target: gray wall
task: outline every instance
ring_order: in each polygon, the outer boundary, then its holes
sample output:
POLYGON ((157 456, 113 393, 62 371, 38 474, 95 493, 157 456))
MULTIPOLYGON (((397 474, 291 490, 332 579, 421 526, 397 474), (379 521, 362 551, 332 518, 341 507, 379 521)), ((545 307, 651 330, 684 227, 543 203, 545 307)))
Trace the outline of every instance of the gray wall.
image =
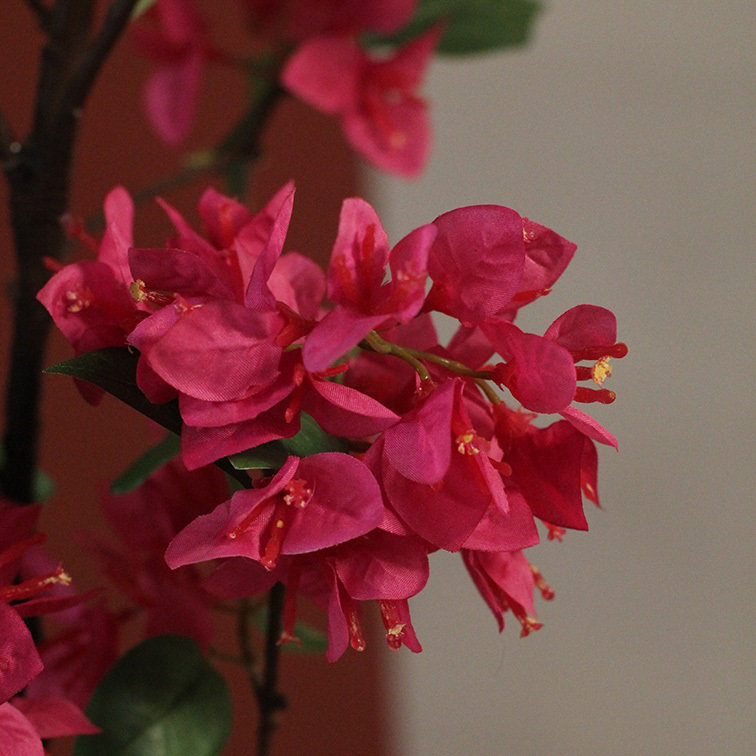
POLYGON ((523 52, 435 65, 426 92, 432 102, 436 141, 430 169, 414 184, 371 174, 372 194, 392 239, 454 207, 482 202, 505 204, 557 230, 580 246, 576 258, 553 293, 532 307, 520 324, 539 332, 566 308, 585 301, 614 308, 631 355, 615 364, 616 404, 596 413, 620 439, 620 453, 600 449, 600 487, 605 511, 589 511, 590 533, 569 534, 563 544, 544 543, 530 553, 558 594, 553 602, 538 604, 544 629, 520 641, 513 619, 501 636, 456 556, 434 556, 429 588, 410 603, 423 654, 392 653, 390 691, 396 717, 395 753, 410 756, 453 754, 748 754, 756 752, 753 727, 753 394, 754 260, 752 238, 753 153, 748 138, 754 126, 754 3, 688 1, 619 3, 602 0, 551 0, 537 27, 535 42, 523 52))

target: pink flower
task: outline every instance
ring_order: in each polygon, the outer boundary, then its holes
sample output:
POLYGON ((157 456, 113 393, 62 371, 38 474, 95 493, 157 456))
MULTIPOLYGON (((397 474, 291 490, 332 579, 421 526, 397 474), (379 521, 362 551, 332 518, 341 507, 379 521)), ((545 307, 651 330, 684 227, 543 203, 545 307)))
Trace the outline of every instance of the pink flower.
POLYGON ((134 29, 134 36, 138 45, 145 54, 159 64, 147 83, 144 96, 146 113, 151 124, 161 139, 171 146, 179 144, 188 134, 196 107, 203 69, 206 62, 217 55, 209 43, 205 25, 191 0, 158 0, 146 15, 155 20, 156 26, 152 28, 141 24, 134 29))
POLYGON ((189 524, 172 540, 166 552, 166 561, 171 568, 222 557, 243 556, 259 561, 268 569, 273 569, 280 554, 300 554, 320 550, 367 533, 381 522, 383 506, 379 488, 368 468, 356 459, 342 453, 322 453, 303 458, 290 457, 267 486, 262 488, 239 491, 209 514, 199 517, 189 524))
POLYGON ((513 320, 518 308, 547 293, 566 267, 574 254, 576 246, 549 229, 521 216, 512 209, 496 205, 478 205, 453 210, 440 216, 434 221, 438 234, 429 254, 429 273, 434 282, 425 309, 435 309, 457 318, 465 325, 475 325, 494 317, 513 320))
POLYGON ((259 564, 247 559, 229 559, 224 561, 206 582, 206 587, 221 598, 235 598, 258 595, 279 580, 286 585, 286 601, 283 617, 284 627, 281 641, 297 641, 294 630, 298 595, 305 595, 325 611, 328 618, 328 661, 337 661, 349 645, 361 652, 366 645, 361 622, 361 606, 366 601, 377 600, 386 632, 386 641, 391 648, 397 649, 404 645, 416 653, 421 650, 410 619, 407 599, 420 591, 426 584, 429 572, 426 545, 417 537, 398 535, 376 529, 363 536, 315 553, 281 558, 273 572, 266 572, 259 564))
POLYGON ((415 176, 424 168, 430 148, 430 128, 425 101, 416 95, 433 51, 440 37, 440 30, 435 29, 400 47, 392 57, 380 60, 369 57, 352 38, 345 36, 322 36, 303 43, 288 60, 280 77, 285 87, 295 95, 321 111, 339 116, 345 135, 353 147, 368 160, 382 169, 407 176, 415 176))
MULTIPOLYGON (((121 187, 116 187, 107 196, 104 203, 106 230, 98 248, 96 260, 87 260, 60 267, 38 294, 37 298, 49 312, 54 322, 78 354, 104 347, 125 345, 127 336, 145 314, 130 295, 129 288, 132 279, 128 266, 128 250, 132 243, 133 203, 127 191, 121 187)), ((103 393, 89 384, 77 382, 88 401, 96 402, 103 393)))
POLYGON ((375 471, 392 508, 409 529, 435 546, 452 551, 462 548, 501 549, 505 544, 513 550, 536 544, 538 539, 531 511, 520 497, 510 498, 499 471, 497 460, 489 457, 489 444, 475 429, 463 397, 463 383, 458 380, 441 384, 398 424, 385 431, 367 455, 366 462, 375 471))
POLYGON ((66 699, 51 699, 15 698, 8 704, 9 699, 32 682, 44 668, 31 635, 22 618, 65 609, 82 600, 79 596, 41 598, 57 585, 67 585, 71 580, 60 566, 49 574, 38 574, 24 579, 22 561, 29 550, 44 540, 44 535, 32 533, 40 508, 31 506, 17 507, 0 502, 0 730, 3 734, 4 747, 13 749, 13 753, 43 754, 41 738, 97 732, 98 728, 94 727, 75 705, 66 699), (19 573, 22 577, 18 582, 10 583, 19 573))
POLYGON ((435 236, 435 229, 429 224, 413 231, 389 251, 387 236, 374 209, 363 200, 355 198, 343 201, 339 229, 329 265, 328 294, 336 306, 307 336, 303 350, 303 363, 309 371, 322 371, 353 347, 372 329, 409 322, 419 311, 424 301, 428 249, 435 236), (391 280, 383 284, 387 264, 391 272, 391 280))
POLYGON ((228 497, 228 487, 222 472, 213 466, 190 472, 176 459, 160 468, 135 491, 117 496, 103 495, 103 505, 107 518, 119 537, 120 547, 89 538, 88 546, 99 559, 110 582, 126 596, 134 607, 142 610, 145 616, 144 637, 175 632, 196 640, 205 649, 212 639, 213 625, 210 609, 212 601, 200 587, 200 576, 190 567, 176 571, 168 569, 163 557, 166 547, 174 536, 194 518, 206 513, 228 497))
POLYGON ((532 618, 535 613, 533 601, 534 586, 538 586, 544 598, 550 600, 554 594, 536 569, 530 565, 521 551, 483 552, 463 550, 462 554, 463 560, 478 590, 497 620, 500 633, 504 627, 504 613, 510 609, 521 625, 521 638, 529 635, 531 631, 539 629, 543 626, 532 618))

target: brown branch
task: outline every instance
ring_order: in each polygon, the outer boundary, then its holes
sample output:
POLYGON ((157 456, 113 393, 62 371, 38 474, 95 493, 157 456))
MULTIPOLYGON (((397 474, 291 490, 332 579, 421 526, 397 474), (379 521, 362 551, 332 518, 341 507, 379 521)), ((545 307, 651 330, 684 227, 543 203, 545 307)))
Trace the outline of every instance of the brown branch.
POLYGON ((11 124, 5 116, 0 110, 0 162, 4 163, 13 155, 14 144, 17 144, 11 124))
POLYGON ((61 103, 61 108, 64 112, 69 109, 74 110, 82 107, 105 60, 128 24, 137 0, 114 0, 108 10, 99 33, 88 47, 67 84, 61 103))
POLYGON ((277 690, 280 653, 279 639, 282 631, 282 615, 285 597, 285 586, 281 583, 277 583, 270 589, 265 643, 264 666, 262 683, 257 690, 258 705, 260 714, 260 720, 258 728, 258 756, 269 756, 273 733, 277 725, 276 712, 287 707, 286 698, 277 690))
POLYGON ((57 0, 49 10, 48 39, 42 51, 32 131, 22 145, 10 145, 5 167, 10 190, 10 213, 16 250, 17 280, 14 292, 14 318, 6 393, 5 462, 0 473, 0 493, 21 503, 34 501, 33 480, 37 457, 39 421, 40 383, 44 348, 50 324, 48 315, 36 300, 36 294, 50 276, 42 261, 44 256, 61 257, 66 242, 59 218, 68 209, 69 186, 74 147, 78 129, 78 114, 104 60, 125 25, 136 0, 114 0, 99 33, 89 44, 95 0, 57 0))

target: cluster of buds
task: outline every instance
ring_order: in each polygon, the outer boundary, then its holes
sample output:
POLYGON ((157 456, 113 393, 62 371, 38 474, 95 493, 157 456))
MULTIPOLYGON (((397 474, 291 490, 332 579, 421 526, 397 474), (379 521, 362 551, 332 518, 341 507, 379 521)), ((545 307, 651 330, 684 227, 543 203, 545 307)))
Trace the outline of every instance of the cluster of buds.
POLYGON ((557 233, 502 206, 486 205, 456 209, 411 232, 391 249, 375 209, 359 197, 345 200, 327 274, 299 252, 283 252, 295 192, 289 183, 257 214, 210 188, 198 202, 205 233, 196 232, 172 206, 161 202, 177 232, 164 248, 134 248, 131 235, 133 204, 123 188, 112 190, 105 203, 107 229, 95 259, 61 267, 38 296, 78 353, 111 345, 139 350, 136 378, 140 389, 153 404, 176 400, 182 418, 181 457, 188 471, 298 433, 305 414, 339 441, 339 449, 287 458, 280 468, 251 474, 250 485, 203 514, 193 513, 171 539, 164 556, 171 569, 212 560, 215 568, 202 588, 222 598, 257 596, 278 582, 286 585, 283 640, 293 640, 298 595, 309 597, 328 614, 329 660, 365 645, 360 619, 363 602, 378 602, 389 646, 421 650, 410 619, 408 600, 426 586, 430 553, 442 549, 458 553, 501 628, 510 610, 527 634, 538 627, 532 600, 537 588, 547 600, 554 594, 522 552, 539 541, 538 520, 550 537, 560 537, 566 528, 587 529, 582 496, 598 504, 596 442, 616 446, 614 437, 575 404, 613 401, 614 394, 602 387, 613 359, 628 351, 617 339, 615 316, 605 308, 580 304, 561 315, 540 335, 525 332, 513 323, 520 308, 550 291, 577 249, 557 233), (458 328, 446 346, 440 344, 430 313, 436 311, 458 320, 458 328), (561 415, 549 425, 536 422, 539 415, 561 415))

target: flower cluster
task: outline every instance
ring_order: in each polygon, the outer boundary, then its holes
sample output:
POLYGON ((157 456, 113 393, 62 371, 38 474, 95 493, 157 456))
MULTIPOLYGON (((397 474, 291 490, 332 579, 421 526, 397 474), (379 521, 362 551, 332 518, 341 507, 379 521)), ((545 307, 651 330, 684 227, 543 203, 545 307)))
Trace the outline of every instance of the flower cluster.
POLYGON ((250 474, 250 485, 206 512, 185 514, 164 555, 171 568, 214 560, 215 568, 203 588, 221 598, 256 596, 278 582, 286 585, 283 640, 293 640, 297 596, 308 596, 328 613, 329 659, 336 660, 348 646, 364 648, 360 617, 363 602, 378 601, 389 646, 421 650, 410 619, 408 600, 425 586, 429 573, 428 555, 439 549, 457 552, 501 628, 510 610, 527 633, 540 626, 533 617, 535 588, 549 599, 553 593, 522 553, 539 541, 538 520, 552 539, 568 528, 587 529, 582 497, 598 504, 596 442, 617 446, 613 436, 575 404, 612 402, 615 394, 601 386, 611 372, 610 360, 628 351, 617 339, 614 314, 601 307, 580 304, 561 315, 540 335, 524 332, 514 322, 520 308, 549 292, 577 248, 553 231, 497 204, 459 208, 413 231, 391 248, 375 209, 360 198, 345 199, 327 276, 309 258, 284 249, 295 189, 286 184, 257 215, 210 188, 198 202, 205 234, 197 233, 172 206, 162 203, 177 232, 164 248, 133 248, 130 233, 132 205, 124 189, 114 189, 105 202, 107 229, 96 260, 67 265, 54 275, 38 296, 77 351, 124 344, 139 351, 136 381, 151 403, 176 401, 182 418, 181 457, 190 471, 225 457, 297 435, 306 414, 338 444, 303 457, 290 454, 279 468, 250 474), (454 318, 459 326, 448 344, 441 346, 430 314, 435 311, 454 318), (539 415, 560 414, 549 426, 535 422, 539 415))
MULTIPOLYGON (((275 71, 271 73, 289 93, 325 113, 338 117, 348 141, 356 151, 379 168, 406 176, 418 175, 426 163, 430 147, 430 129, 426 103, 416 94, 441 33, 437 26, 393 50, 392 54, 377 56, 361 44, 366 32, 386 34, 398 31, 410 21, 418 0, 374 0, 368 3, 354 0, 292 0, 288 1, 246 0, 243 4, 249 24, 251 60, 276 60, 275 71)), ((165 142, 176 145, 188 135, 196 108, 204 65, 213 62, 234 64, 234 56, 218 48, 211 40, 208 26, 192 0, 157 0, 133 34, 140 50, 157 64, 145 88, 145 110, 154 129, 165 142)))
POLYGON ((54 564, 40 548, 46 537, 35 529, 39 506, 18 507, 5 500, 0 500, 0 730, 3 734, 3 752, 43 756, 42 738, 99 732, 68 696, 28 692, 23 696, 17 695, 43 671, 43 664, 25 620, 70 609, 80 603, 84 597, 65 590, 72 581, 61 565, 54 564))

